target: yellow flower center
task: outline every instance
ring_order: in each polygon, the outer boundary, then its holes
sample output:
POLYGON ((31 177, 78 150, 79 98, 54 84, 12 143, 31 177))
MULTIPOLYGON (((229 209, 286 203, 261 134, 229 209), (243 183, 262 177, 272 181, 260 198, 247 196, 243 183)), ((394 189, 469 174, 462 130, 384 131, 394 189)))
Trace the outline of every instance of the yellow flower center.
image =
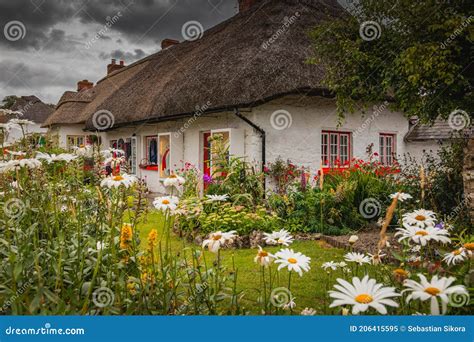
POLYGON ((173 179, 178 177, 177 176, 173 174, 168 177, 173 179))
POLYGON ((401 276, 408 276, 408 272, 404 271, 406 270, 400 269, 396 269, 392 272, 395 274, 401 276))
POLYGON ((423 230, 422 230, 418 231, 414 234, 416 235, 418 235, 425 236, 429 234, 425 231, 423 230))
POLYGON ((163 201, 162 199, 162 204, 166 205, 170 204, 170 201, 166 199, 164 199, 163 201))
POLYGON ((288 258, 288 262, 292 264, 296 264, 297 262, 298 261, 294 258, 288 258))
POLYGON ((368 294, 361 294, 357 296, 356 295, 355 300, 359 303, 364 304, 368 304, 372 302, 373 301, 373 297, 368 294))
POLYGON ((472 250, 470 251, 474 250, 474 242, 470 242, 472 243, 466 243, 462 246, 468 250, 472 250))
POLYGON ((125 179, 121 176, 116 176, 112 179, 115 181, 121 181, 125 179))
POLYGON ((455 250, 451 253, 454 255, 460 255, 461 254, 461 250, 457 249, 458 250, 455 250))
POLYGON ((263 250, 261 251, 259 251, 258 254, 259 257, 266 257, 268 256, 268 252, 267 252, 263 250))
POLYGON ((424 290, 424 291, 429 294, 433 296, 434 296, 438 295, 441 291, 437 288, 433 287, 429 287, 424 290))
POLYGON ((425 221, 426 219, 427 218, 423 215, 417 215, 415 218, 416 220, 421 221, 425 221))
POLYGON ((221 239, 222 237, 222 235, 218 234, 217 234, 213 236, 213 240, 217 241, 221 239))

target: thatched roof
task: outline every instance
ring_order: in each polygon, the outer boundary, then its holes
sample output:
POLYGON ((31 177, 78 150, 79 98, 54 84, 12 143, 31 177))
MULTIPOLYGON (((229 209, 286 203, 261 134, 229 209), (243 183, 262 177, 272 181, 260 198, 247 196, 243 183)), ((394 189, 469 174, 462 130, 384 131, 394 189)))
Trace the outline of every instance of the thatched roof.
POLYGON ((436 119, 432 124, 428 124, 416 123, 413 127, 407 134, 404 139, 409 142, 421 141, 436 140, 445 140, 457 138, 462 137, 474 137, 474 127, 470 126, 462 130, 459 129, 462 127, 455 126, 451 127, 448 121, 440 119, 436 119), (457 127, 459 130, 453 129, 457 127))
POLYGON ((102 109, 110 111, 115 117, 115 127, 145 121, 160 121, 192 114, 199 107, 209 104, 208 111, 223 110, 238 106, 253 106, 290 93, 302 93, 322 91, 321 81, 323 74, 322 67, 306 63, 312 49, 308 31, 323 20, 331 16, 341 15, 342 11, 336 0, 260 0, 251 8, 206 31, 201 39, 194 41, 186 41, 159 52, 113 73, 100 81, 92 90, 96 94, 80 113, 73 113, 84 104, 76 104, 78 108, 74 108, 66 101, 59 102, 57 111, 48 124, 64 123, 72 120, 86 120, 88 128, 93 129, 92 116, 95 111, 102 109))
POLYGON ((24 115, 20 119, 26 119, 34 122, 38 124, 44 123, 47 119, 54 111, 54 106, 43 103, 38 97, 33 95, 29 96, 22 96, 17 99, 10 109, 10 110, 20 112, 24 115))

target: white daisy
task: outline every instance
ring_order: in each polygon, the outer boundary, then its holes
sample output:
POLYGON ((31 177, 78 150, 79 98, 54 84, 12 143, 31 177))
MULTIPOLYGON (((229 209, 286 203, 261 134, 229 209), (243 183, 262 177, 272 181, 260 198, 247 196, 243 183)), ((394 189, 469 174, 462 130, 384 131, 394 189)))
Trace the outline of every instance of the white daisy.
POLYGON ((436 214, 432 211, 427 210, 423 209, 420 209, 403 215, 402 221, 404 225, 416 226, 422 228, 430 226, 434 226, 436 222, 436 214))
POLYGON ((92 157, 93 155, 93 150, 92 146, 88 145, 84 146, 82 145, 79 147, 73 147, 73 151, 75 155, 82 157, 92 157))
POLYGON ((350 236, 350 237, 348 241, 351 244, 353 244, 359 240, 359 237, 357 235, 354 235, 350 236))
POLYGON ((400 305, 390 298, 401 296, 395 292, 395 287, 383 287, 383 284, 378 284, 375 279, 370 279, 367 274, 362 280, 357 277, 352 278, 352 284, 343 279, 339 278, 337 280, 338 284, 334 285, 334 288, 339 291, 329 291, 329 297, 336 299, 330 304, 330 308, 338 306, 352 305, 352 314, 356 314, 367 311, 371 307, 381 314, 387 314, 386 306, 397 307, 400 305))
POLYGON ((217 232, 209 234, 209 238, 203 241, 202 248, 208 247, 209 251, 214 252, 212 253, 217 253, 221 246, 227 243, 232 243, 235 237, 237 237, 235 229, 234 231, 224 232, 219 231, 217 232))
POLYGON ((18 160, 11 160, 7 162, 0 166, 1 171, 0 172, 4 172, 15 171, 20 169, 24 167, 26 167, 30 169, 38 168, 42 166, 41 162, 35 159, 22 159, 18 160))
POLYGON ((171 210, 169 211, 174 211, 177 207, 179 202, 179 198, 175 196, 164 196, 162 197, 157 197, 153 202, 154 207, 159 210, 164 211, 171 210))
POLYGON ((123 175, 111 176, 110 176, 106 178, 101 181, 101 187, 113 188, 117 188, 121 186, 128 188, 133 185, 137 181, 136 177, 126 174, 121 174, 123 175))
POLYGON ((370 260, 369 256, 367 256, 361 253, 355 252, 350 252, 344 255, 344 259, 348 262, 351 262, 358 263, 359 265, 366 264, 364 263, 369 264, 371 260, 370 260))
POLYGON ((283 229, 279 230, 281 231, 275 231, 271 233, 264 233, 264 240, 266 244, 273 245, 281 245, 288 246, 292 243, 294 239, 291 234, 287 231, 283 229))
POLYGON ((286 267, 290 271, 295 271, 301 276, 303 275, 303 271, 307 272, 310 268, 309 264, 312 259, 308 257, 299 252, 295 252, 291 249, 282 249, 275 254, 276 260, 274 262, 280 264, 277 269, 279 270, 286 267))
POLYGON ((26 154, 26 152, 20 151, 13 151, 7 150, 7 153, 13 156, 22 157, 20 156, 25 156, 26 154))
POLYGON ((207 198, 212 202, 216 202, 223 201, 221 202, 228 201, 226 200, 230 197, 226 194, 222 195, 207 195, 207 198))
POLYGON ((272 262, 274 258, 274 256, 261 248, 261 246, 258 246, 259 250, 258 249, 257 255, 254 259, 254 261, 262 266, 269 266, 272 262))
POLYGON ((316 315, 316 310, 312 308, 308 308, 306 307, 305 309, 301 311, 301 315, 304 316, 312 316, 316 315))
POLYGON ((339 266, 339 264, 333 261, 331 261, 323 263, 321 267, 325 270, 332 269, 332 270, 336 270, 339 266))
POLYGON ((287 310, 290 309, 294 309, 296 306, 295 299, 297 299, 292 297, 289 301, 289 302, 284 305, 283 308, 283 309, 287 310))
POLYGON ((37 152, 36 157, 36 159, 40 160, 44 160, 48 163, 50 163, 58 161, 64 161, 69 162, 75 159, 77 159, 77 156, 72 154, 65 153, 57 155, 55 154, 50 154, 39 152, 37 152))
POLYGON ((347 264, 343 261, 342 261, 337 264, 340 268, 343 268, 347 266, 347 264))
POLYGON ((466 251, 462 247, 444 255, 443 260, 444 261, 449 265, 454 265, 465 260, 467 256, 466 251))
POLYGON ((12 119, 8 122, 11 124, 22 126, 30 125, 34 125, 36 124, 32 121, 24 119, 12 119))
POLYGON ((400 242, 404 240, 408 240, 420 245, 425 246, 428 241, 434 241, 444 243, 450 243, 449 232, 446 230, 437 229, 432 226, 428 226, 421 228, 417 226, 412 226, 404 223, 404 228, 397 228, 397 233, 395 233, 395 236, 402 236, 397 240, 400 242))
POLYGON ((378 252, 379 253, 372 254, 368 253, 368 255, 370 258, 373 265, 377 265, 381 263, 382 263, 382 258, 386 256, 386 254, 378 252))
POLYGON ((185 183, 185 179, 182 177, 175 174, 172 174, 163 181, 164 186, 167 187, 173 186, 177 188, 185 183))
POLYGON ((392 194, 391 193, 390 198, 393 199, 397 196, 398 196, 398 201, 403 202, 406 200, 414 198, 409 194, 401 192, 397 192, 397 193, 392 194))
POLYGON ((466 296, 468 296, 468 293, 466 289, 463 285, 459 285, 449 286, 457 279, 453 277, 444 277, 440 278, 436 275, 434 275, 430 282, 423 274, 418 274, 420 281, 420 283, 410 279, 405 280, 404 285, 407 289, 402 292, 408 291, 411 292, 406 298, 407 304, 412 300, 416 300, 418 299, 422 301, 430 300, 430 311, 432 315, 440 315, 438 297, 441 301, 442 314, 445 314, 447 310, 447 305, 449 302, 449 296, 455 294, 466 296))

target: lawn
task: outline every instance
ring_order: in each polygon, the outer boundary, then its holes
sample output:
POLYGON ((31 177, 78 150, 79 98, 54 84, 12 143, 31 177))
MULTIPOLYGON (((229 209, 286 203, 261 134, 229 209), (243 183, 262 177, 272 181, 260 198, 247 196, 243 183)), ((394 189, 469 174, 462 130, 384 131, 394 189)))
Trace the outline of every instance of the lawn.
MULTIPOLYGON (((332 260, 342 261, 344 251, 341 249, 334 248, 321 241, 296 241, 289 247, 304 254, 311 258, 311 269, 308 273, 304 273, 302 277, 294 275, 292 279, 291 291, 297 305, 294 311, 299 312, 306 307, 311 307, 316 308, 327 303, 325 294, 334 282, 335 276, 329 274, 321 268, 322 263, 332 260)), ((245 290, 244 302, 247 309, 252 310, 257 299, 260 286, 260 267, 253 261, 257 251, 256 249, 233 249, 221 251, 223 262, 230 269, 233 255, 238 274, 238 286, 240 290, 245 290)), ((145 246, 147 236, 151 229, 157 229, 160 240, 164 238, 163 229, 163 215, 153 210, 148 216, 146 221, 139 225, 139 232, 142 246, 145 246)), ((171 237, 171 248, 178 254, 186 247, 193 247, 193 244, 187 242, 173 234, 171 237)), ((287 286, 288 275, 283 269, 280 273, 281 286, 287 286)), ((215 255, 207 251, 206 252, 205 258, 209 264, 215 259, 215 255)), ((272 253, 278 251, 281 247, 269 247, 265 249, 272 253)))

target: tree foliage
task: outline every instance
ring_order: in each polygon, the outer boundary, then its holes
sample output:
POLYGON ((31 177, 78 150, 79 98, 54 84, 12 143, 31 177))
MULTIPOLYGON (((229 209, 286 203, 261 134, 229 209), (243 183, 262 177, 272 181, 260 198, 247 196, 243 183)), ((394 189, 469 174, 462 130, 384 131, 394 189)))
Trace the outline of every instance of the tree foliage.
POLYGON ((1 109, 10 109, 15 103, 19 98, 17 96, 13 95, 8 95, 10 96, 5 96, 0 106, 1 109))
POLYGON ((474 34, 473 25, 474 21, 472 1, 408 0, 384 1, 376 0, 361 0, 356 3, 347 4, 345 13, 339 17, 324 21, 310 33, 314 46, 314 54, 309 62, 323 65, 326 71, 324 83, 336 96, 339 115, 356 110, 360 103, 364 105, 390 99, 392 104, 392 109, 402 111, 408 116, 416 115, 425 122, 435 120, 438 116, 445 118, 453 111, 457 109, 469 112, 473 109, 472 83, 473 69, 472 60, 473 52, 472 41, 474 34))

